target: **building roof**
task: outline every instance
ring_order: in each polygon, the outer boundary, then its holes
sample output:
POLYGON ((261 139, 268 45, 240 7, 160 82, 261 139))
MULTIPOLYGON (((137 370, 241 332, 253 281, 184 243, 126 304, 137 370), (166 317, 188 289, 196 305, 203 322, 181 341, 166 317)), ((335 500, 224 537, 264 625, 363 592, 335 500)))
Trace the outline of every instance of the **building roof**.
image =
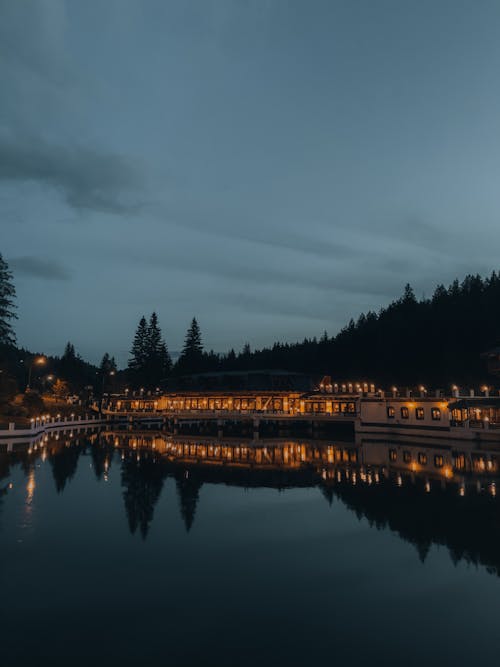
POLYGON ((459 399, 456 401, 448 404, 448 408, 451 410, 456 409, 479 408, 500 408, 500 397, 471 397, 467 398, 459 399))

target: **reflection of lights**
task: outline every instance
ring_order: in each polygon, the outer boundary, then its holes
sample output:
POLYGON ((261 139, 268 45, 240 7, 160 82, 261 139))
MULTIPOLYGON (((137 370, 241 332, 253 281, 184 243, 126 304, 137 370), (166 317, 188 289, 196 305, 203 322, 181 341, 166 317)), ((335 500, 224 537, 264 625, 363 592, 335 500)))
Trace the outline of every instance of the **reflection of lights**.
POLYGON ((490 493, 494 498, 496 495, 496 484, 493 482, 492 482, 489 488, 490 492, 490 493))
POLYGON ((424 486, 426 492, 429 493, 431 489, 430 481, 429 483, 428 480, 425 484, 425 488, 424 486))
POLYGON ((466 496, 465 495, 465 488, 462 484, 459 489, 459 495, 462 497, 466 496))
POLYGON ((29 475, 26 489, 27 493, 27 499, 26 499, 28 504, 32 504, 31 503, 33 499, 34 493, 36 487, 35 474, 34 470, 31 470, 29 475))
POLYGON ((397 484, 398 486, 402 486, 403 481, 401 475, 398 475, 397 478, 397 484))

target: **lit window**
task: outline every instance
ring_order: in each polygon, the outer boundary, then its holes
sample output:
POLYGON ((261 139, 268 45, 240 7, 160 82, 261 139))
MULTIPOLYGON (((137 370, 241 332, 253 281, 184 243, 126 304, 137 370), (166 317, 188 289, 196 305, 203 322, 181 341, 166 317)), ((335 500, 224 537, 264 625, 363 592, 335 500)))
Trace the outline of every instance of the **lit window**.
POLYGON ((412 459, 411 452, 409 451, 404 451, 403 454, 403 461, 406 463, 411 463, 412 459))
POLYGON ((435 455, 434 458, 434 464, 436 468, 440 468, 443 467, 444 463, 444 459, 442 455, 435 455))
POLYGON ((387 416, 390 420, 391 419, 395 418, 395 408, 391 406, 387 407, 387 416))
POLYGON ((409 419, 409 408, 407 407, 401 407, 401 418, 404 419, 409 419))
POLYGON ((424 414, 424 408, 420 407, 419 407, 417 408, 416 409, 416 419, 419 420, 423 420, 425 415, 424 414))
POLYGON ((397 451, 394 449, 390 449, 389 452, 389 458, 391 462, 393 462, 397 461, 397 451))
POLYGON ((421 465, 426 465, 427 463, 427 455, 424 453, 420 452, 418 455, 418 463, 421 465))
POLYGON ((438 408, 432 408, 431 412, 432 420, 441 420, 441 410, 438 408))

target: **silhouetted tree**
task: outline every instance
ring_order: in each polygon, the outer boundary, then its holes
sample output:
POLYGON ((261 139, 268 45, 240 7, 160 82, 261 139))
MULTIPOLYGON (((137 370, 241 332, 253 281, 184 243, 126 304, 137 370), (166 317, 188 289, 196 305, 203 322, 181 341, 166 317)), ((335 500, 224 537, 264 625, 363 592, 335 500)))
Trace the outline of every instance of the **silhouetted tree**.
POLYGON ((98 379, 96 375, 98 372, 95 366, 85 361, 76 353, 74 345, 68 341, 61 359, 52 361, 56 375, 67 382, 72 391, 79 391, 88 385, 95 386, 98 379))
POLYGON ((198 372, 203 370, 203 347, 200 328, 195 317, 193 318, 190 326, 186 334, 183 349, 177 363, 177 370, 183 373, 198 372))
POLYGON ((136 385, 154 387, 160 384, 169 375, 172 365, 171 359, 160 329, 157 314, 153 312, 148 323, 143 316, 140 321, 134 338, 128 367, 132 382, 136 385))
POLYGON ((129 360, 128 367, 136 381, 140 383, 143 378, 147 357, 148 335, 148 325, 145 317, 142 316, 137 327, 132 346, 131 352, 131 356, 129 360))
POLYGON ((12 273, 9 269, 8 265, 0 253, 0 344, 14 346, 16 342, 16 337, 11 322, 14 319, 18 319, 15 310, 16 307, 15 302, 16 293, 12 273))

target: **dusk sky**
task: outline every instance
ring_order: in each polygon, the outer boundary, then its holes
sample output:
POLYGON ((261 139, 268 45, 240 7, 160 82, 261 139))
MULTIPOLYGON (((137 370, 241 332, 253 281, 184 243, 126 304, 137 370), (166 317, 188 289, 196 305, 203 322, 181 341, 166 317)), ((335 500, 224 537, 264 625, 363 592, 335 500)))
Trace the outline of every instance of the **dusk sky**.
POLYGON ((18 295, 18 343, 33 350, 60 355, 67 340, 87 359, 97 362, 106 350, 124 364, 139 317, 156 309, 170 350, 179 350, 192 316, 198 317, 206 348, 222 351, 248 343, 253 347, 338 331, 352 316, 388 304, 410 281, 418 297, 469 272, 486 274, 500 267, 500 4, 499 0, 287 1, 45 0, 0 0, 0 192, 2 253, 13 269, 18 295))

